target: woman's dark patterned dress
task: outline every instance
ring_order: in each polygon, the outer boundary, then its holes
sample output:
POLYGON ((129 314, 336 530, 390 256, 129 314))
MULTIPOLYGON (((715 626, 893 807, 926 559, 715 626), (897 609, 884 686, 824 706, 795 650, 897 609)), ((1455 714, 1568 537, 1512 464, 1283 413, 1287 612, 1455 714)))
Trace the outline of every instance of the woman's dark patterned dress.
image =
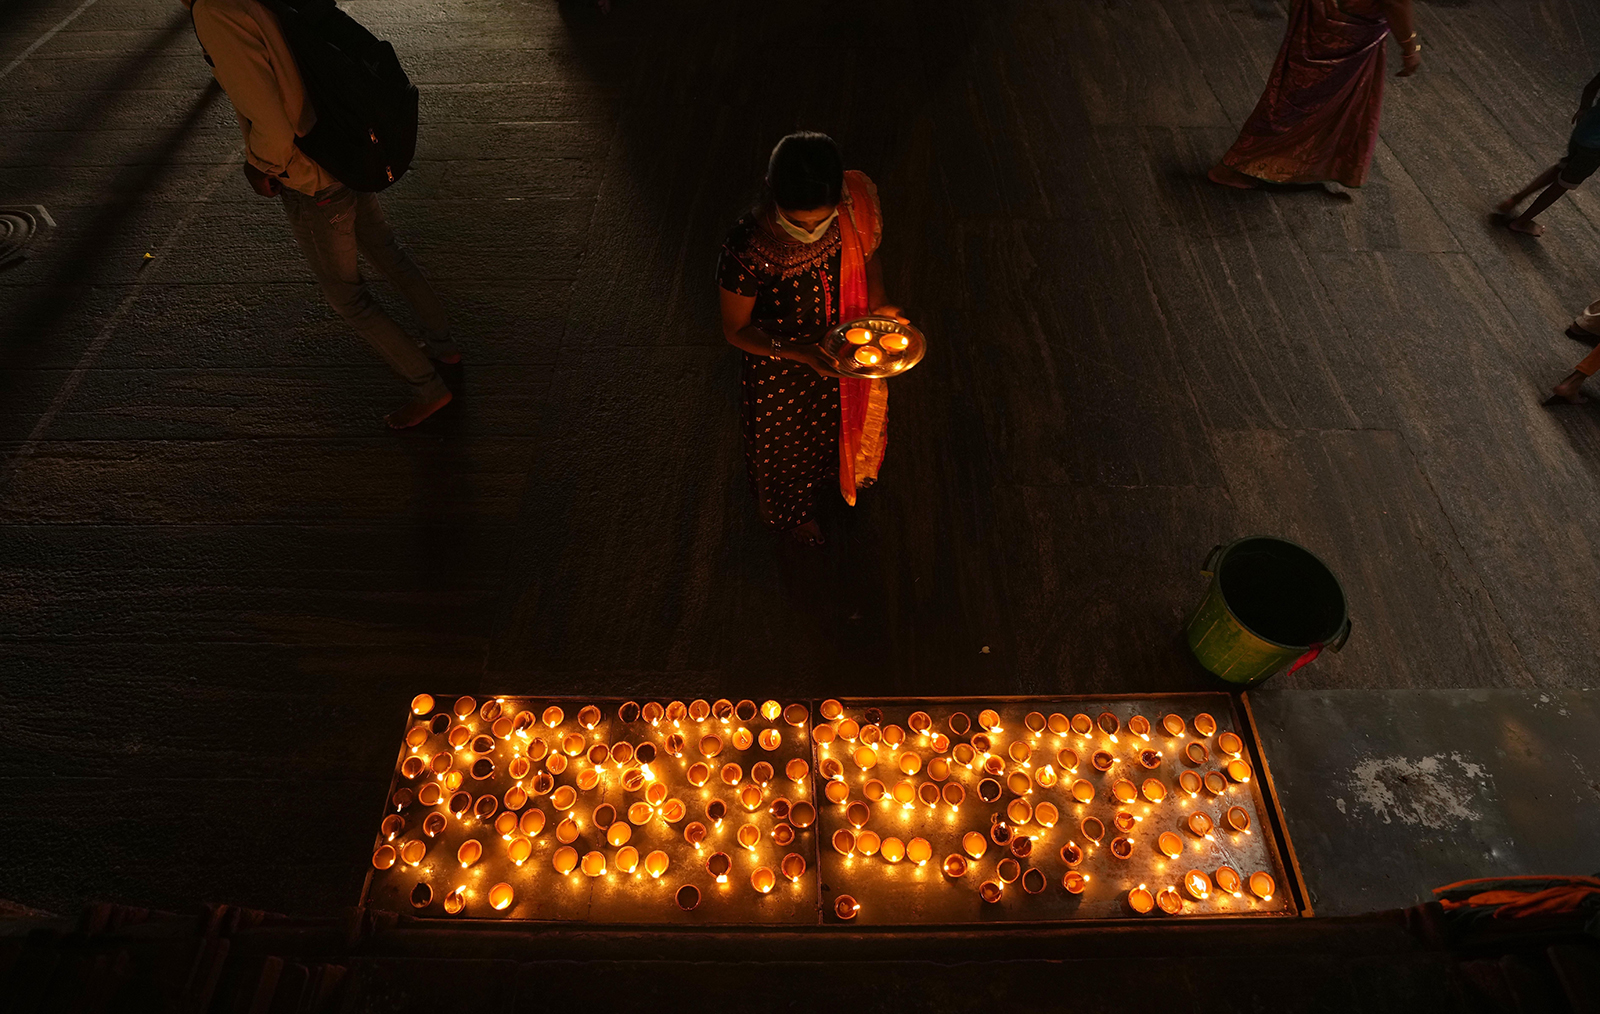
MULTIPOLYGON (((742 428, 747 468, 761 521, 778 530, 790 530, 811 521, 817 493, 838 488, 840 400, 838 379, 818 375, 811 367, 787 359, 742 354, 742 428)), ((837 219, 822 239, 811 244, 775 239, 749 214, 734 227, 724 245, 718 265, 718 285, 731 292, 756 299, 751 323, 777 337, 813 343, 839 321, 840 227, 837 219)))

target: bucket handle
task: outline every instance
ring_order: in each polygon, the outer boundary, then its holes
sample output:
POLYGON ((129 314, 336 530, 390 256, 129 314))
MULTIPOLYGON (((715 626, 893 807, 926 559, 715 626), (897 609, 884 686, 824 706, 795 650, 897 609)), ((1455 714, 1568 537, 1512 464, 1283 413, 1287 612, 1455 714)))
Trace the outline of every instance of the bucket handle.
POLYGON ((1215 569, 1215 562, 1225 547, 1219 544, 1213 547, 1207 555, 1200 571, 1203 576, 1210 577, 1214 575, 1215 569))
POLYGON ((1319 642, 1311 645, 1307 651, 1295 661, 1284 674, 1291 675, 1299 669, 1313 661, 1322 653, 1325 648, 1334 652, 1340 651, 1348 639, 1352 628, 1352 624, 1348 617, 1343 628, 1330 644, 1326 644, 1319 642))

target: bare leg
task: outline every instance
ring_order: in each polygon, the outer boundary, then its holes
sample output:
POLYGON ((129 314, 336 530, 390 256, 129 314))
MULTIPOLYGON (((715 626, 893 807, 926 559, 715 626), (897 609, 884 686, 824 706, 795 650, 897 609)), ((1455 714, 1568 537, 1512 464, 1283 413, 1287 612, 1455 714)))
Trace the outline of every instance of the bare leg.
POLYGON ((1549 185, 1519 217, 1507 221, 1507 227, 1514 231, 1537 237, 1544 233, 1544 227, 1534 222, 1534 218, 1548 208, 1566 192, 1566 188, 1558 181, 1549 185))
POLYGON ((1562 167, 1558 164, 1550 167, 1534 178, 1526 187, 1497 205, 1497 212, 1509 216, 1515 211, 1516 207, 1535 193, 1548 187, 1555 181, 1562 167))
POLYGON ((1555 398, 1559 398, 1571 404, 1585 404, 1589 400, 1580 392, 1587 375, 1575 370, 1553 389, 1555 398))

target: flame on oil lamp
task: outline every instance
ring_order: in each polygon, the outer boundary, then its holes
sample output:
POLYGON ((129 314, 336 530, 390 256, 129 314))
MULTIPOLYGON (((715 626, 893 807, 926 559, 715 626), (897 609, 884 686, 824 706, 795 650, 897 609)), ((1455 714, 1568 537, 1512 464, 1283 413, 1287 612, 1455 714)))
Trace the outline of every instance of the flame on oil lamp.
POLYGON ((780 717, 782 710, 781 705, 776 700, 768 700, 763 703, 760 708, 760 712, 763 718, 769 721, 775 721, 780 717))

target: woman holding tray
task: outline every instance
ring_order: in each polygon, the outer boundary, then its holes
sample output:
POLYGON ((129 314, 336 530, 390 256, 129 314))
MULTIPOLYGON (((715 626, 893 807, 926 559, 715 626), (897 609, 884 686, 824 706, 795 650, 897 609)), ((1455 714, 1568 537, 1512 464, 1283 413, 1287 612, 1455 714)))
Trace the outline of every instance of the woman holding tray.
POLYGON ((841 375, 817 345, 832 326, 871 314, 900 318, 900 309, 887 303, 876 253, 881 237, 881 219, 875 186, 863 173, 845 170, 838 145, 824 134, 801 132, 784 137, 771 152, 762 203, 739 220, 725 240, 717 268, 723 330, 727 341, 743 352, 741 417, 747 469, 762 522, 805 545, 818 546, 825 540, 813 515, 817 493, 836 479, 844 499, 853 506, 857 492, 875 482, 886 445, 886 382, 841 375))

